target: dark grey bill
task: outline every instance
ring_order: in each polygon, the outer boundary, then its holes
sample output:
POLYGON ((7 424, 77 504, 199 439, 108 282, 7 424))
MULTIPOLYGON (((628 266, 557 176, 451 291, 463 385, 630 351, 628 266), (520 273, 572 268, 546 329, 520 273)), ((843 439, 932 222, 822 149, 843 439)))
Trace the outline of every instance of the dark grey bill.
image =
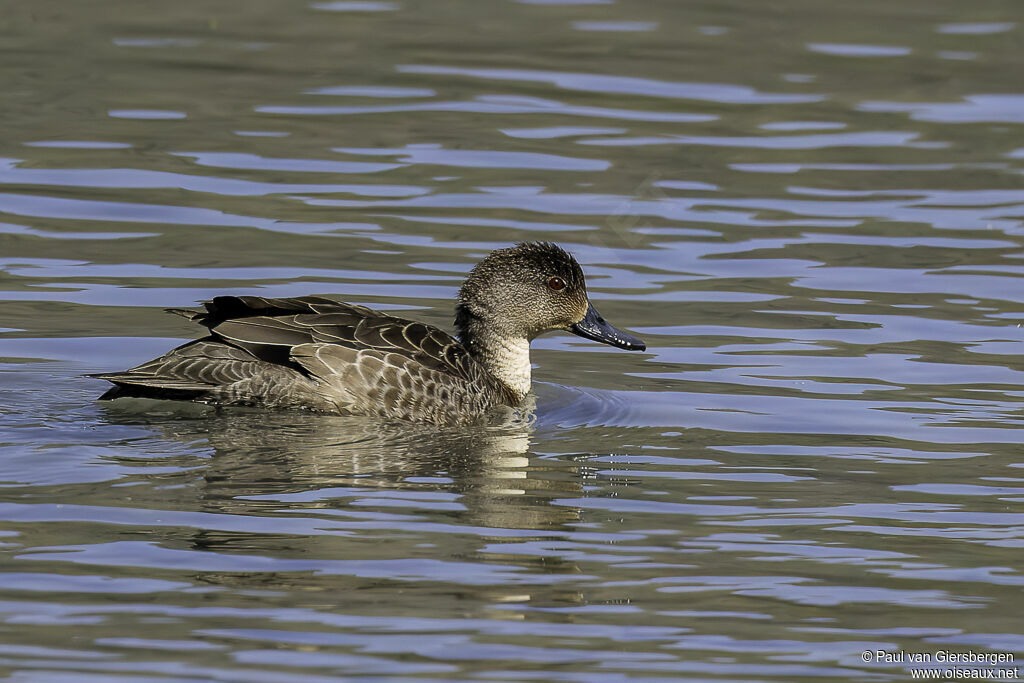
POLYGON ((617 329, 607 322, 590 303, 583 320, 570 326, 569 331, 581 337, 628 350, 646 351, 646 344, 641 339, 617 329))

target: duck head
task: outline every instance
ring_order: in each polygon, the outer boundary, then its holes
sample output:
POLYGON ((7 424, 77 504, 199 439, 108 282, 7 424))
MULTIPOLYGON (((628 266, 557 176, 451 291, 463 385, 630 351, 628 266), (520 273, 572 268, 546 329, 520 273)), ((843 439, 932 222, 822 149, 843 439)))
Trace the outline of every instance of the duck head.
POLYGON ((616 328, 605 320, 589 300, 585 278, 580 266, 570 254, 554 244, 543 242, 529 242, 492 252, 474 267, 459 292, 456 325, 463 342, 470 346, 484 333, 496 334, 507 339, 524 340, 527 344, 539 335, 549 331, 565 330, 584 338, 628 350, 644 351, 647 347, 642 340, 616 328))

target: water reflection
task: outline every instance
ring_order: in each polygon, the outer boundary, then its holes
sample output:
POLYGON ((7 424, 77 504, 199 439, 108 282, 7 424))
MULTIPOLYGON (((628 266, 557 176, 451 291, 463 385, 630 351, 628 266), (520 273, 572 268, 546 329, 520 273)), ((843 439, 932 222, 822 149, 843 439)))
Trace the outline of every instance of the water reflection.
MULTIPOLYGON (((578 509, 549 505, 552 498, 579 496, 586 470, 575 464, 543 461, 531 453, 532 414, 510 413, 505 423, 485 428, 443 430, 404 424, 384 424, 370 419, 293 413, 280 415, 232 409, 218 412, 195 407, 202 415, 183 421, 145 418, 162 402, 128 401, 128 406, 103 405, 104 414, 111 424, 145 424, 164 438, 179 441, 194 449, 201 442, 212 454, 194 488, 198 509, 215 513, 248 514, 283 504, 291 511, 306 509, 350 514, 355 504, 400 509, 450 510, 458 513, 459 524, 500 529, 561 529, 579 518, 578 509)), ((183 409, 164 407, 174 413, 183 409)))
MULTIPOLYGON (((113 541, 97 545, 49 548, 44 559, 98 565, 130 564, 137 567, 190 569, 202 585, 230 587, 234 590, 315 591, 360 580, 455 581, 498 603, 535 600, 582 603, 578 592, 559 588, 562 579, 583 573, 570 558, 533 556, 519 552, 517 544, 572 534, 581 509, 555 501, 578 498, 593 470, 569 460, 547 460, 530 452, 533 435, 530 419, 514 415, 503 425, 482 430, 442 430, 401 424, 385 425, 369 419, 237 410, 188 409, 149 400, 102 405, 104 420, 113 425, 144 425, 162 440, 182 443, 185 449, 209 451, 202 465, 155 475, 144 491, 135 490, 133 506, 167 505, 158 501, 173 490, 180 513, 165 512, 155 531, 144 535, 145 541, 113 541), (403 537, 424 538, 409 556, 403 537), (435 559, 438 544, 451 559, 435 559)), ((106 516, 94 510, 81 511, 98 522, 106 516)))

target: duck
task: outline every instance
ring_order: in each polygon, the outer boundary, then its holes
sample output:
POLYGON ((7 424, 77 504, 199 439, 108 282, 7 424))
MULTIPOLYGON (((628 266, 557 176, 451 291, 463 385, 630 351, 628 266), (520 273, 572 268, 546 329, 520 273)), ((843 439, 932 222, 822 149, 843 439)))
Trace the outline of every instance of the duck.
POLYGON ((543 333, 559 330, 625 350, 645 351, 644 341, 609 324, 589 300, 583 269, 570 253, 551 242, 526 242, 493 251, 473 267, 457 294, 453 335, 434 326, 322 296, 271 298, 256 296, 216 296, 200 309, 165 309, 207 328, 207 335, 179 346, 157 358, 125 371, 88 375, 113 384, 99 400, 129 397, 178 400, 222 406, 248 406, 275 409, 295 409, 444 425, 479 422, 499 406, 520 407, 532 389, 530 342, 543 333))

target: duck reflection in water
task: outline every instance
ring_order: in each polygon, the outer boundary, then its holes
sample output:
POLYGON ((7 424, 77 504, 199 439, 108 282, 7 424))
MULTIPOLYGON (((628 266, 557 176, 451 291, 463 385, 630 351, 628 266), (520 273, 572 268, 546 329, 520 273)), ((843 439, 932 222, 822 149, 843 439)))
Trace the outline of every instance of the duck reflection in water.
MULTIPOLYGON (((144 413, 136 400, 104 405, 110 423, 145 425, 159 433, 159 439, 187 443, 191 452, 210 453, 199 468, 183 466, 146 486, 131 487, 134 504, 165 508, 170 488, 178 505, 218 516, 200 528, 156 527, 150 534, 159 545, 231 554, 245 568, 242 555, 325 562, 426 556, 443 561, 517 567, 528 574, 571 574, 580 571, 573 561, 501 551, 502 544, 549 536, 559 538, 574 531, 582 510, 555 500, 581 497, 587 470, 575 461, 531 454, 532 427, 528 416, 514 415, 502 426, 441 428, 397 423, 385 424, 370 418, 239 410, 221 413, 213 408, 147 401, 144 413), (225 514, 236 520, 225 526, 216 520, 225 514), (423 551, 424 542, 437 547, 423 551)), ((364 581, 342 576, 310 576, 307 572, 243 571, 203 573, 203 581, 245 589, 293 587, 314 590, 365 588, 364 581)), ((537 585, 487 588, 496 602, 524 599, 575 603, 580 597, 544 580, 537 585)))
POLYGON ((254 411, 234 412, 229 415, 161 422, 160 429, 165 435, 192 442, 203 437, 214 452, 197 485, 202 507, 210 512, 247 513, 258 498, 296 500, 306 493, 314 508, 322 509, 329 500, 349 501, 365 491, 394 505, 405 492, 415 502, 416 492, 452 494, 438 497, 455 501, 464 509, 460 524, 517 529, 555 528, 578 519, 577 509, 549 504, 552 498, 575 497, 582 492, 579 463, 542 459, 530 453, 531 429, 526 421, 486 427, 440 429, 396 424, 383 425, 368 418, 296 414, 268 416, 254 411), (398 492, 397 497, 387 500, 387 492, 398 492))

